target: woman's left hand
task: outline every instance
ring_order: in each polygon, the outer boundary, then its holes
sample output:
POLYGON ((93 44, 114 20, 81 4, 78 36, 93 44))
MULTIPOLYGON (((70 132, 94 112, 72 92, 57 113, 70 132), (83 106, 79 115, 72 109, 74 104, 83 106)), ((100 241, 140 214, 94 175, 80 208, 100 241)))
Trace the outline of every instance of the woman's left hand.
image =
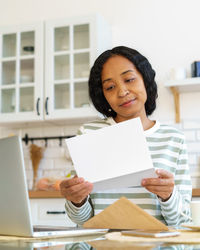
POLYGON ((146 188, 149 191, 155 194, 164 201, 167 201, 170 197, 173 191, 174 187, 174 178, 173 174, 165 170, 161 169, 157 169, 156 172, 156 173, 158 176, 158 178, 146 178, 142 180, 142 186, 146 188))

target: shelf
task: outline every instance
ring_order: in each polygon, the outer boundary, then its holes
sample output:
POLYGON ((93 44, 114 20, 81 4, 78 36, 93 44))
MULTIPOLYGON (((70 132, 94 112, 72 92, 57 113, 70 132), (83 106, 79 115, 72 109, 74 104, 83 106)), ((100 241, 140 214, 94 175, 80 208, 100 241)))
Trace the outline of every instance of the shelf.
POLYGON ((168 81, 165 83, 165 87, 175 87, 178 91, 180 93, 186 92, 190 93, 188 92, 193 92, 200 91, 200 77, 195 77, 191 78, 187 78, 182 80, 172 80, 168 81))
POLYGON ((179 97, 180 93, 181 93, 200 92, 200 77, 196 77, 192 78, 188 78, 181 80, 172 80, 168 81, 164 84, 166 88, 167 87, 170 88, 174 98, 175 110, 175 119, 176 123, 180 123, 180 102, 179 97))

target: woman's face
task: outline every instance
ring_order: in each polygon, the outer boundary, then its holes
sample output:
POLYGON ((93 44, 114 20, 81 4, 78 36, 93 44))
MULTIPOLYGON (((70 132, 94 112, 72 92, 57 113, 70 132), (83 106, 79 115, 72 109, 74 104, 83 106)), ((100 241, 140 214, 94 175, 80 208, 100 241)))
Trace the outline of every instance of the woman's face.
POLYGON ((145 107, 144 105, 147 99, 146 89, 145 88, 143 78, 139 71, 136 68, 133 63, 126 58, 125 57, 116 55, 108 59, 107 61, 103 66, 102 74, 101 75, 103 91, 105 97, 108 102, 113 110, 117 113, 115 120, 118 122, 126 120, 137 117, 142 117, 146 116, 145 107))

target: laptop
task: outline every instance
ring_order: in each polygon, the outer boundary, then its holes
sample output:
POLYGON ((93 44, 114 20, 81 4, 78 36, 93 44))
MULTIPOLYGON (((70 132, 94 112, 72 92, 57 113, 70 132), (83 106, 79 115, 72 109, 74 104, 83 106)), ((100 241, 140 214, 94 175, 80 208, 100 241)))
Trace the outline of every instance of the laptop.
POLYGON ((75 227, 65 228, 66 227, 44 226, 34 227, 32 224, 30 204, 26 179, 24 160, 22 144, 21 138, 18 136, 14 136, 6 138, 0 139, 0 235, 8 235, 28 237, 50 237, 57 236, 55 237, 63 236, 67 237, 80 236, 99 234, 105 233, 109 230, 105 229, 87 229, 75 227))

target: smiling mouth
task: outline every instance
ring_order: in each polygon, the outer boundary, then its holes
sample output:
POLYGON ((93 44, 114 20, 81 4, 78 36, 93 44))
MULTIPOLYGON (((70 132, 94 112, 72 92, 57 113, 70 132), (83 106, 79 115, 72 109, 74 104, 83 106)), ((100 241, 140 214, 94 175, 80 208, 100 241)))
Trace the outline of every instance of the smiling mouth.
POLYGON ((126 107, 132 104, 135 100, 136 99, 132 99, 130 100, 125 102, 119 105, 119 106, 126 107))

